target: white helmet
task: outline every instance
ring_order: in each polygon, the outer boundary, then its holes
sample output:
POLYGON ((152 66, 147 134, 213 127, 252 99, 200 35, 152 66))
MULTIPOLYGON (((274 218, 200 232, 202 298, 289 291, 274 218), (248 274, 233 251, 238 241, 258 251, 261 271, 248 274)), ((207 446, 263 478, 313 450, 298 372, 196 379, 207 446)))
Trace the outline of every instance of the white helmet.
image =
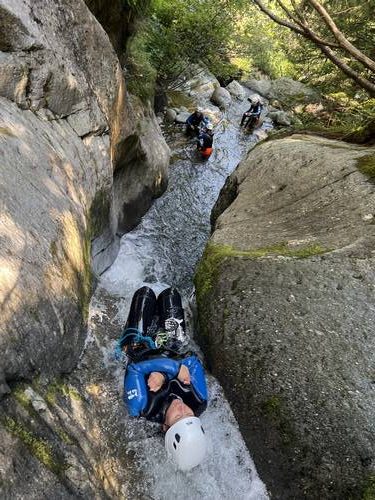
POLYGON ((213 125, 210 123, 209 122, 206 126, 206 129, 210 131, 214 130, 213 129, 213 125))
POLYGON ((255 95, 252 95, 250 99, 253 104, 257 104, 260 103, 260 99, 259 96, 255 95))
POLYGON ((184 470, 190 470, 201 463, 206 453, 207 445, 204 431, 199 418, 195 417, 185 417, 177 422, 168 429, 165 436, 165 445, 168 455, 174 459, 179 469, 184 470))

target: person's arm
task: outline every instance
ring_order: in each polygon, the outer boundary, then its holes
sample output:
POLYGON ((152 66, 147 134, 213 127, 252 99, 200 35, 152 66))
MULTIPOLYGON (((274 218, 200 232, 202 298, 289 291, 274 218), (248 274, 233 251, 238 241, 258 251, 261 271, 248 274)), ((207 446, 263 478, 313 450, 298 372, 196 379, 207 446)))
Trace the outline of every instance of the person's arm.
POLYGON ((148 398, 148 391, 146 381, 146 377, 153 372, 159 372, 163 374, 169 379, 176 377, 180 368, 180 363, 170 358, 157 358, 134 363, 128 365, 126 374, 124 380, 124 402, 128 409, 130 416, 140 416, 147 404, 148 398))
POLYGON ((190 382, 193 386, 199 397, 207 402, 208 396, 207 388, 204 370, 202 365, 198 358, 194 355, 182 360, 181 364, 185 366, 189 369, 190 377, 190 382))

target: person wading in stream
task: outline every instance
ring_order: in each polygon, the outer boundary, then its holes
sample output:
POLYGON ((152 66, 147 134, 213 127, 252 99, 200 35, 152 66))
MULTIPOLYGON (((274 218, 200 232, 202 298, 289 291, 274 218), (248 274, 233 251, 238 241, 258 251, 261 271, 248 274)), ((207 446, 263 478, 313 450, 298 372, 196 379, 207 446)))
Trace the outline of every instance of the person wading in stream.
POLYGON ((197 148, 200 153, 204 159, 208 159, 211 155, 213 150, 213 136, 214 138, 213 125, 209 122, 201 131, 198 137, 197 144, 197 148))
POLYGON ((262 110, 262 105, 259 96, 254 96, 248 99, 251 105, 249 109, 243 114, 240 124, 241 127, 244 126, 249 129, 255 126, 259 120, 262 110))
POLYGON ((201 125, 205 118, 202 109, 198 107, 188 118, 186 121, 186 134, 189 136, 197 135, 199 134, 201 125))
POLYGON ((188 339, 185 330, 184 313, 180 295, 176 289, 170 288, 163 291, 157 299, 153 290, 145 286, 136 291, 133 297, 124 332, 118 343, 117 349, 126 355, 127 363, 124 382, 124 401, 130 415, 134 417, 142 416, 149 420, 162 423, 165 434, 165 446, 168 453, 182 470, 188 470, 200 464, 206 454, 206 441, 199 415, 207 408, 207 390, 204 371, 201 362, 193 352, 182 352, 188 339))

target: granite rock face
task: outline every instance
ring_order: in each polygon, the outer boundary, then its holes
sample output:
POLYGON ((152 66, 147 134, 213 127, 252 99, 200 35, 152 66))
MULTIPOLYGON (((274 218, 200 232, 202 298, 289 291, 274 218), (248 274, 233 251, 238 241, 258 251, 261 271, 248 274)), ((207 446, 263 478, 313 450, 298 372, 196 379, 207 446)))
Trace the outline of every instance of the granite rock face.
POLYGON ((180 91, 187 93, 194 98, 210 98, 216 88, 220 87, 220 84, 214 75, 204 65, 192 64, 184 72, 175 83, 180 91))
POLYGON ((238 81, 234 80, 226 86, 226 90, 235 98, 242 100, 245 98, 245 91, 243 87, 238 81))
POLYGON ((212 214, 213 233, 197 272, 196 280, 200 327, 200 342, 209 359, 212 370, 223 385, 260 473, 274 498, 361 498, 365 491, 372 494, 375 465, 375 387, 374 383, 375 343, 373 328, 375 317, 374 297, 375 187, 370 178, 365 175, 363 165, 375 164, 375 148, 365 148, 311 136, 295 135, 284 139, 265 142, 256 147, 228 179, 212 214))
POLYGON ((289 78, 283 77, 275 80, 261 79, 253 79, 243 82, 244 85, 254 91, 269 99, 277 99, 284 103, 295 102, 307 103, 312 102, 318 102, 320 99, 319 93, 315 90, 302 83, 289 78))
POLYGON ((105 32, 82 1, 58 0, 53 2, 0 0, 0 143, 2 195, 0 255, 1 259, 0 298, 2 305, 0 325, 0 344, 3 355, 0 366, 0 393, 8 392, 7 382, 43 373, 63 373, 73 369, 81 352, 85 336, 85 324, 92 283, 90 251, 93 242, 95 272, 101 272, 115 256, 114 235, 125 231, 139 220, 153 200, 165 188, 169 152, 151 111, 129 101, 120 64, 105 32))

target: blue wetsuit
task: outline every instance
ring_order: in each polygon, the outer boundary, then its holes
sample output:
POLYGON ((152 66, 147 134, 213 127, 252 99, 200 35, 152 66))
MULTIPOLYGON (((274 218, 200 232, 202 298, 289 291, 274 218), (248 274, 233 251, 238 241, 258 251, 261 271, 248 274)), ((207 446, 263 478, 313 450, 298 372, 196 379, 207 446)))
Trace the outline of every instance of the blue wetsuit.
POLYGON ((204 117, 202 113, 194 112, 194 113, 190 115, 186 121, 186 123, 190 126, 194 128, 198 128, 202 121, 203 121, 204 117))
POLYGON ((194 354, 182 359, 174 359, 167 357, 160 356, 129 364, 124 379, 124 402, 128 409, 130 416, 142 416, 149 420, 163 422, 167 408, 174 397, 179 397, 193 410, 195 415, 198 416, 204 411, 207 405, 207 388, 205 379, 204 370, 198 358, 194 354), (147 382, 147 378, 153 372, 159 372, 164 375, 165 381, 160 390, 156 392, 151 392, 148 387, 147 382), (182 364, 189 369, 191 384, 185 385, 176 378, 182 364))

